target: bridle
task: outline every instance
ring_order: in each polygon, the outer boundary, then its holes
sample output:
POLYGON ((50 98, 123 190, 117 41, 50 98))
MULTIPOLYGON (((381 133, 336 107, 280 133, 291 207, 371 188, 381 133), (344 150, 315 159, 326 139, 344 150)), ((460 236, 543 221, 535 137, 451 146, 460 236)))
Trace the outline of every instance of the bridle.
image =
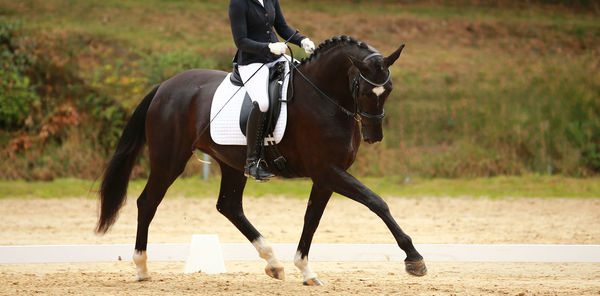
MULTIPOLYGON (((360 118, 375 119, 383 119, 385 115, 385 110, 382 110, 382 114, 372 114, 361 110, 358 98, 360 79, 361 79, 374 86, 374 87, 383 86, 389 82, 391 78, 391 73, 389 69, 388 70, 387 77, 383 83, 377 83, 372 81, 364 76, 359 70, 357 75, 354 79, 352 85, 351 91, 353 99, 354 105, 354 111, 350 111, 340 104, 335 100, 325 93, 298 69, 294 63, 291 63, 292 67, 316 90, 324 97, 337 106, 343 112, 349 116, 356 118, 358 121, 360 118)), ((384 56, 376 51, 365 57, 362 61, 365 62, 372 58, 379 56, 384 56)))
MULTIPOLYGON (((370 119, 383 119, 385 115, 385 111, 386 110, 382 109, 382 113, 378 114, 373 114, 367 113, 361 110, 358 98, 360 79, 362 79, 375 87, 383 86, 389 82, 391 78, 391 73, 389 69, 387 69, 388 71, 386 80, 382 83, 377 83, 372 81, 364 76, 359 69, 358 76, 354 78, 352 85, 352 95, 355 107, 355 111, 354 113, 359 115, 362 117, 370 119)), ((365 62, 374 57, 382 56, 380 53, 376 52, 365 57, 362 61, 365 62)))

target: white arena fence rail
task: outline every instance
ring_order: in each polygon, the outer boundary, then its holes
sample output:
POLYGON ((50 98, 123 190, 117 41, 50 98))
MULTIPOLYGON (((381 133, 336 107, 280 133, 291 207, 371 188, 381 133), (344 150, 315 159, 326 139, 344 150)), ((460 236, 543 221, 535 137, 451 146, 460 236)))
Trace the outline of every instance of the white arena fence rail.
MULTIPOLYGON (((547 245, 525 244, 417 244, 416 247, 423 256, 427 262, 593 262, 600 263, 600 245, 547 245)), ((21 263, 62 263, 131 261, 134 249, 134 244, 112 244, 108 245, 39 245, 17 246, 0 246, 0 264, 21 263)), ((405 255, 396 244, 313 244, 310 251, 309 260, 315 262, 323 261, 338 262, 395 262, 404 261, 405 255)), ((148 261, 186 261, 190 255, 190 244, 148 244, 148 261)), ((249 243, 221 243, 220 247, 224 261, 261 261, 254 247, 249 243)), ((292 261, 296 252, 297 244, 274 243, 272 246, 276 255, 283 261, 292 261)))

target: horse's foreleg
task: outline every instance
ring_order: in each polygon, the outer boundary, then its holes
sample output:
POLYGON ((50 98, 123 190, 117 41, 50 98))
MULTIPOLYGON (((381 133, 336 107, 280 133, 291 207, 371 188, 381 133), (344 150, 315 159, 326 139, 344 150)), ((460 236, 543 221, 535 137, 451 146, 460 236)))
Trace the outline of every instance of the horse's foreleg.
POLYGON ((388 206, 382 198, 376 194, 347 172, 340 170, 336 170, 326 177, 328 182, 323 184, 329 184, 330 188, 334 191, 366 206, 373 212, 380 217, 392 233, 400 248, 405 252, 407 256, 405 260, 406 270, 409 274, 417 276, 422 276, 426 274, 427 270, 422 257, 415 248, 410 237, 404 233, 395 221, 390 212, 388 206))
POLYGON ((243 212, 242 199, 244 189, 247 179, 243 173, 232 168, 223 163, 220 164, 222 175, 219 197, 217 204, 217 210, 230 220, 254 246, 258 252, 260 257, 267 261, 267 265, 265 269, 266 274, 276 279, 284 280, 285 276, 283 266, 274 254, 273 249, 266 240, 254 227, 247 219, 243 212))
POLYGON ((294 263, 300 270, 303 276, 303 285, 318 286, 323 284, 315 273, 312 272, 308 265, 308 255, 313 237, 314 234, 318 226, 324 210, 332 194, 332 191, 319 186, 317 184, 313 184, 304 219, 304 225, 297 252, 294 259, 294 263))

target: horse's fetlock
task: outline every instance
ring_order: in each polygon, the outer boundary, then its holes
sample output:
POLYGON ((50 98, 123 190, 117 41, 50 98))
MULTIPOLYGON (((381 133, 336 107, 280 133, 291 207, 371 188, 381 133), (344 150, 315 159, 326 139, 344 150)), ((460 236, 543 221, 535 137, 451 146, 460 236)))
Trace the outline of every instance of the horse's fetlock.
POLYGON ((305 266, 307 265, 307 258, 305 259, 306 256, 303 256, 301 252, 299 250, 294 257, 294 262, 295 266, 301 269, 305 266))

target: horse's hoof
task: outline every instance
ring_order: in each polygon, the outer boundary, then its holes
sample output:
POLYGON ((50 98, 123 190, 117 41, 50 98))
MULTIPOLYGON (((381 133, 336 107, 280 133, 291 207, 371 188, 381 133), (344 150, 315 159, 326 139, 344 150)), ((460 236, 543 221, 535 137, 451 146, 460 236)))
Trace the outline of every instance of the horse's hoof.
POLYGON ((422 259, 418 261, 405 261, 405 265, 407 273, 414 276, 423 276, 427 274, 427 269, 425 264, 423 260, 422 259))
POLYGON ((284 280, 285 279, 285 275, 283 267, 266 267, 265 270, 266 274, 273 278, 280 280, 284 280))
POLYGON ((150 277, 148 276, 139 276, 139 275, 135 277, 135 280, 139 282, 148 281, 150 280, 150 277))
POLYGON ((323 282, 319 279, 315 277, 316 278, 309 279, 303 282, 303 285, 306 286, 322 286, 324 285, 323 282))

